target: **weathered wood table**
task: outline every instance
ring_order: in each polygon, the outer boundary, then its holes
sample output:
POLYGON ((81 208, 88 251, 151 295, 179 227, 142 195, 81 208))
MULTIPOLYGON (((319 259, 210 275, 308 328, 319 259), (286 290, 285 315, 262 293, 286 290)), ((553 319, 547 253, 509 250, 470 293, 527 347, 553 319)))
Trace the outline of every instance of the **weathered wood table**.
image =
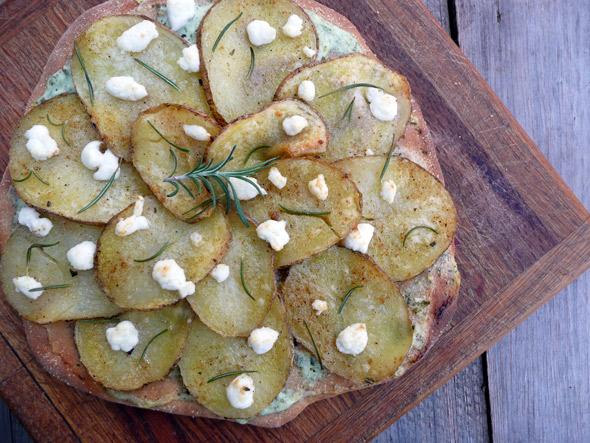
MULTIPOLYGON (((585 274, 521 325, 379 436, 375 441, 587 441, 590 429, 590 348, 587 343, 590 338, 590 290, 590 278, 585 274)), ((587 145, 590 138, 590 45, 590 1, 576 0, 426 0, 428 7, 533 139, 586 207, 590 207, 590 183, 586 178, 590 155, 587 145)), ((30 441, 29 437, 4 404, 0 402, 0 441, 30 441)), ((10 19, 0 4, 0 21, 10 19)))

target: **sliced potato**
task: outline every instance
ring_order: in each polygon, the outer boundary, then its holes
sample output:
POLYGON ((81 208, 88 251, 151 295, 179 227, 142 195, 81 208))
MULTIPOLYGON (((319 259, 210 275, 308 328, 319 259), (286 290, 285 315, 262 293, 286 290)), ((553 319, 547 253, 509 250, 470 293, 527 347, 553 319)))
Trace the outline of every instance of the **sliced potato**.
POLYGON ((147 383, 162 379, 166 376, 178 360, 192 321, 193 315, 186 302, 182 301, 175 305, 148 312, 130 311, 112 320, 91 322, 79 321, 76 325, 75 340, 82 362, 92 377, 107 388, 122 391, 138 389, 147 383), (139 342, 130 353, 120 350, 116 351, 112 349, 106 338, 106 330, 125 320, 133 323, 139 334, 139 342))
POLYGON ((174 259, 184 271, 187 281, 197 282, 205 277, 222 257, 231 238, 228 222, 220 207, 211 216, 191 225, 179 220, 167 211, 154 197, 145 197, 143 214, 150 222, 150 229, 140 230, 128 236, 117 236, 114 229, 119 220, 129 217, 134 213, 132 205, 111 220, 99 238, 97 256, 97 277, 109 298, 119 306, 131 309, 150 310, 179 301, 179 292, 162 289, 152 276, 153 267, 159 260, 174 259), (203 237, 202 243, 195 247, 189 238, 195 231, 203 237), (166 243, 170 244, 158 257, 146 262, 135 262, 154 256, 166 243))
POLYGON ((262 223, 269 219, 285 220, 287 224, 286 229, 291 241, 281 250, 275 253, 275 267, 285 267, 325 250, 346 236, 359 222, 361 215, 361 196, 352 182, 343 174, 329 164, 316 160, 299 158, 279 160, 276 167, 283 176, 287 178, 287 184, 283 189, 279 189, 268 180, 269 169, 263 170, 257 174, 258 183, 269 193, 263 198, 257 197, 253 200, 241 202, 243 209, 258 223, 262 223), (320 174, 324 175, 330 193, 326 200, 318 200, 309 190, 308 183, 317 178, 320 174), (286 212, 280 205, 289 210, 307 213, 329 213, 321 216, 299 215, 286 212))
POLYGON ((280 334, 272 349, 264 354, 258 355, 248 346, 246 338, 225 338, 211 330, 198 320, 194 321, 179 365, 185 385, 198 402, 214 413, 227 418, 249 418, 256 415, 273 401, 285 384, 292 360, 292 344, 284 316, 283 308, 279 299, 275 298, 269 313, 262 324, 273 329, 280 334), (207 383, 214 377, 236 371, 258 371, 248 374, 253 379, 255 388, 253 405, 246 409, 237 409, 232 407, 226 396, 226 388, 236 376, 229 376, 207 383))
POLYGON ((57 321, 112 316, 123 311, 109 300, 102 291, 96 279, 94 270, 82 271, 73 270, 66 256, 67 250, 84 241, 97 242, 102 228, 72 222, 61 218, 48 216, 54 226, 47 236, 42 238, 36 237, 24 226, 17 227, 3 249, 0 264, 0 275, 3 291, 10 304, 26 319, 43 324, 57 321), (68 288, 46 290, 35 300, 28 298, 23 294, 15 290, 13 279, 26 275, 26 258, 29 247, 36 244, 52 244, 58 242, 54 247, 32 248, 28 274, 45 286, 68 284, 68 288))
POLYGON ((232 238, 227 251, 221 262, 230 267, 230 276, 224 281, 219 283, 210 276, 206 278, 197 284, 195 294, 186 298, 199 317, 209 328, 224 336, 246 336, 263 321, 270 307, 275 291, 275 278, 273 264, 273 252, 268 243, 258 238, 255 226, 251 224, 249 228, 245 227, 235 212, 230 212, 229 219, 232 234, 232 238), (241 279, 241 265, 243 261, 244 284, 241 279), (254 300, 247 294, 246 289, 249 291, 254 300))
POLYGON ((132 124, 140 113, 149 108, 165 103, 172 103, 184 105, 210 115, 210 111, 200 81, 200 73, 190 73, 180 68, 177 61, 188 44, 178 36, 160 24, 156 24, 159 36, 151 42, 145 50, 136 53, 124 52, 117 45, 117 38, 134 25, 143 21, 143 17, 128 15, 123 16, 110 16, 93 22, 76 41, 77 46, 93 89, 93 100, 90 96, 86 76, 75 51, 72 57, 72 75, 77 92, 105 141, 117 156, 130 160, 129 148, 132 124), (128 101, 113 97, 106 90, 106 84, 109 79, 118 76, 131 76, 137 82, 146 88, 148 96, 137 101, 128 101), (178 90, 135 61, 135 57, 176 84, 178 90))
POLYGON ((276 99, 283 99, 289 97, 296 97, 299 86, 305 80, 313 81, 316 88, 316 97, 309 104, 317 110, 323 117, 329 130, 330 145, 327 151, 320 155, 321 159, 330 162, 353 156, 364 155, 367 149, 371 149, 375 154, 385 154, 389 152, 393 142, 402 136, 411 113, 410 94, 410 87, 405 77, 389 69, 375 58, 359 53, 346 56, 334 58, 298 70, 285 79, 276 93, 276 99), (356 87, 322 97, 340 88, 360 83, 371 84, 381 88, 385 93, 393 95, 397 99, 398 111, 393 121, 380 121, 372 114, 366 94, 370 87, 356 87))
POLYGON ((381 185, 379 179, 386 160, 385 156, 366 157, 346 159, 334 164, 353 180, 363 195, 363 219, 375 227, 374 235, 368 249, 368 255, 395 281, 406 280, 415 276, 431 265, 450 245, 456 229, 456 211, 451 196, 439 181, 422 168, 409 160, 393 156, 382 181, 394 180, 398 190, 392 205, 381 198, 381 185))
POLYGON ((108 182, 93 179, 94 172, 88 169, 81 163, 81 153, 86 144, 100 138, 78 98, 75 94, 64 94, 46 101, 35 107, 18 123, 11 140, 9 169, 16 189, 22 199, 29 204, 43 210, 77 221, 103 224, 134 201, 136 195, 149 193, 148 189, 130 163, 122 162, 120 174, 103 197, 94 206, 81 213, 77 213, 85 207, 100 193, 108 182), (50 135, 56 142, 60 151, 58 155, 43 161, 36 161, 26 148, 27 140, 24 135, 33 125, 44 125, 49 131, 50 135), (47 185, 30 173, 32 169, 47 185), (18 181, 28 177, 25 181, 18 181))
POLYGON ((323 363, 329 370, 358 384, 378 382, 391 377, 404 359, 412 341, 412 329, 404 299, 398 289, 377 266, 364 256, 340 247, 334 247, 290 268, 288 276, 281 288, 287 310, 287 318, 294 337, 315 355, 314 341, 323 363), (339 352, 336 343, 339 333, 350 325, 364 322, 368 335, 368 343, 363 351, 355 356, 339 352), (327 301, 328 309, 318 316, 311 305, 316 299, 327 301), (361 286, 348 297, 340 314, 338 311, 350 289, 361 286), (306 329, 306 323, 314 339, 306 329))
MULTIPOLYGON (((203 127, 212 137, 218 134, 220 128, 214 120, 203 114, 180 105, 171 105, 165 104, 142 112, 132 127, 131 153, 133 164, 143 179, 150 187, 157 198, 168 210, 182 220, 193 222, 198 220, 190 210, 211 197, 205 189, 199 194, 197 186, 190 181, 186 181, 186 185, 192 191, 194 198, 183 189, 174 194, 175 187, 163 181, 165 177, 180 175, 189 171, 203 158, 209 141, 199 141, 188 136, 183 129, 185 125, 195 125, 203 127), (171 145, 159 135, 151 124, 169 141, 190 152, 185 152, 171 145)), ((203 217, 210 215, 211 209, 202 214, 203 217)))
POLYGON ((289 0, 222 0, 215 3, 203 20, 198 31, 197 40, 201 58, 201 70, 208 100, 217 119, 222 122, 230 122, 243 115, 254 112, 272 101, 274 92, 280 83, 290 72, 315 59, 306 57, 303 50, 306 46, 316 51, 318 47, 318 39, 314 25, 304 10, 289 0), (251 45, 246 28, 254 20, 265 20, 277 31, 276 38, 272 43, 261 46, 251 45), (298 15, 303 21, 302 34, 295 38, 289 37, 281 30, 291 15, 298 15), (213 52, 217 40, 227 25, 238 17, 224 33, 213 52))

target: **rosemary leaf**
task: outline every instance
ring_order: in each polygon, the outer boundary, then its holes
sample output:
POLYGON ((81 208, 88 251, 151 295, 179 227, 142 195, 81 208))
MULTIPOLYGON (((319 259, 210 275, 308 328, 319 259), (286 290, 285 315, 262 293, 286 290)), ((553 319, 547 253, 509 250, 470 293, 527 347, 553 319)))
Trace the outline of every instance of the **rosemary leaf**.
MULTIPOLYGON (((205 201, 190 209, 182 214, 182 215, 186 215, 196 210, 200 209, 205 206, 213 204, 213 199, 209 199, 205 201)), ((220 200, 223 197, 216 197, 216 201, 220 200)))
POLYGON ((104 318, 86 319, 78 320, 79 323, 106 323, 118 321, 120 319, 117 317, 113 317, 111 318, 104 318))
POLYGON ((279 206, 284 212, 295 215, 314 216, 322 216, 331 214, 331 211, 318 212, 300 211, 295 210, 287 208, 279 203, 279 206))
POLYGON ((389 151, 387 157, 386 161, 380 175, 380 182, 382 181, 386 171, 388 167, 392 157, 395 144, 395 135, 394 133, 392 143, 389 151))
POLYGON ((340 314, 342 311, 348 299, 354 291, 358 289, 364 287, 362 286, 357 286, 350 289, 344 298, 338 310, 338 314, 340 314))
POLYGON ((31 168, 28 174, 24 178, 20 179, 13 179, 14 182, 23 182, 27 180, 32 176, 34 175, 37 179, 47 186, 49 186, 49 183, 44 180, 35 172, 33 168, 31 168))
POLYGON ((53 285, 36 288, 33 288, 28 291, 33 292, 35 292, 47 290, 51 290, 58 289, 67 288, 71 287, 71 284, 59 284, 57 285, 53 285))
POLYGON ((350 124, 351 120, 351 117, 354 103, 356 99, 356 97, 354 97, 351 101, 346 109, 342 119, 345 119, 348 115, 348 121, 350 124))
POLYGON ((173 160, 173 169, 172 171, 168 177, 172 177, 176 171, 177 169, 178 162, 177 161, 177 157, 172 149, 169 149, 170 154, 173 160))
POLYGON ((181 186, 182 186, 185 191, 193 198, 195 198, 193 192, 181 181, 176 182, 181 186))
POLYGON ((66 125, 67 121, 63 123, 61 131, 62 138, 66 144, 67 146, 71 146, 67 139, 66 140, 65 131, 66 125))
POLYGON ((241 282, 244 289, 247 294, 251 299, 255 301, 255 299, 247 287, 245 283, 244 274, 244 268, 243 257, 241 260, 240 268, 240 272, 241 282))
POLYGON ((97 203, 106 193, 114 181, 115 179, 116 174, 119 169, 119 167, 113 174, 105 186, 99 194, 86 206, 77 212, 79 214, 84 212, 89 209, 97 203))
POLYGON ((84 72, 88 88, 90 101, 91 102, 91 106, 93 106, 94 96, 94 92, 92 83, 89 76, 82 57, 80 53, 77 45, 75 41, 74 44, 74 49, 79 62, 84 72))
POLYGON ((147 258, 143 259, 134 259, 134 262, 141 263, 143 263, 148 262, 153 260, 159 256, 170 246, 171 242, 167 241, 155 254, 147 258))
POLYGON ((167 328, 161 331, 149 340, 149 341, 144 348, 137 365, 138 369, 139 368, 144 359, 146 353, 149 347, 152 343, 152 342, 165 333, 169 331, 169 329, 167 328))
POLYGON ((250 51, 251 59, 250 66, 246 79, 250 79, 254 69, 255 63, 255 54, 254 50, 250 45, 250 51))
POLYGON ((438 233, 434 228, 427 226, 416 226, 412 228, 406 233, 406 234, 403 240, 403 244, 402 248, 405 248, 406 241, 409 236, 415 231, 419 229, 426 229, 431 231, 435 233, 435 234, 439 234, 438 233))
POLYGON ((56 127, 60 127, 65 125, 65 122, 60 124, 52 122, 52 121, 49 116, 49 114, 46 114, 46 118, 47 120, 50 124, 51 125, 56 127))
POLYGON ((157 134, 165 141, 170 145, 183 152, 190 153, 189 149, 184 148, 177 145, 167 139, 148 119, 148 123, 157 134))
POLYGON ((166 196, 168 198, 174 197, 179 191, 179 187, 177 183, 173 182, 170 182, 171 186, 172 184, 174 188, 175 186, 175 190, 166 196))
POLYGON ((251 370, 242 370, 238 371, 235 371, 226 373, 219 375, 216 376, 208 380, 207 383, 210 383, 214 381, 218 380, 222 378, 238 375, 252 373, 256 373, 259 371, 251 370))
POLYGON ((344 86, 330 92, 318 97, 319 99, 350 89, 362 87, 374 88, 382 90, 384 89, 380 87, 372 84, 364 83, 356 83, 350 85, 344 86))
POLYGON ((133 58, 135 62, 136 62, 140 65, 159 78, 171 86, 179 92, 179 88, 176 84, 176 83, 169 79, 165 76, 156 70, 140 60, 136 58, 133 58))
POLYGON ((311 332, 305 320, 303 320, 305 326, 310 337, 314 348, 316 353, 317 358, 320 364, 320 367, 323 371, 323 365, 320 354, 315 341, 311 332))
POLYGON ((27 249, 26 258, 26 265, 25 269, 26 271, 26 275, 28 275, 28 270, 31 258, 33 248, 34 249, 39 248, 39 249, 51 247, 56 245, 59 244, 59 241, 54 243, 48 244, 33 244, 27 249))
POLYGON ((244 12, 240 12, 240 14, 234 19, 227 24, 220 33, 215 42, 214 43, 212 50, 212 54, 215 52, 222 38, 229 28, 238 20, 242 17, 243 13, 244 12))
POLYGON ((252 155, 256 152, 261 149, 267 149, 272 148, 272 146, 264 145, 263 145, 255 148, 250 151, 245 158, 245 159, 243 162, 244 166, 246 164, 251 156, 252 155))
POLYGON ((49 183, 44 180, 38 175, 34 169, 31 169, 32 174, 40 181, 44 184, 48 186, 49 186, 49 183))

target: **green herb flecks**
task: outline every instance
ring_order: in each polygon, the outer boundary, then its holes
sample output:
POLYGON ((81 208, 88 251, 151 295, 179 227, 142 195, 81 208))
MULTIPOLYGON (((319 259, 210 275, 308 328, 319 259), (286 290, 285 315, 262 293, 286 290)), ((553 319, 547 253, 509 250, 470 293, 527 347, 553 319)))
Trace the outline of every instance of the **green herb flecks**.
POLYGON ((50 119, 49 114, 46 114, 46 118, 47 120, 52 126, 57 127, 61 127, 61 134, 62 138, 66 144, 67 146, 71 146, 71 145, 66 138, 65 134, 65 130, 67 122, 67 121, 63 123, 55 123, 50 119))
POLYGON ((266 145, 263 145, 256 147, 249 152, 245 158, 243 162, 244 166, 245 165, 253 154, 259 150, 264 149, 268 149, 272 148, 272 146, 266 145))
POLYGON ((305 320, 303 321, 311 340, 316 353, 317 358, 319 363, 320 363, 320 367, 323 371, 323 365, 320 354, 313 336, 308 326, 306 321, 305 320))
POLYGON ((138 369, 139 368, 144 359, 146 353, 150 345, 158 338, 170 330, 167 328, 161 331, 149 340, 149 341, 144 348, 137 365, 138 369))
POLYGON ((331 95, 351 89, 356 88, 363 87, 374 88, 382 90, 384 89, 380 87, 372 84, 364 83, 356 83, 350 85, 344 86, 325 94, 318 97, 320 99, 331 95))
POLYGON ((347 107, 343 116, 342 119, 343 120, 347 117, 348 117, 348 121, 350 124, 351 120, 353 107, 356 99, 356 97, 354 97, 351 101, 347 107))
POLYGON ((290 209, 280 204, 279 205, 279 206, 284 212, 295 215, 312 216, 323 216, 331 214, 331 211, 316 212, 306 211, 301 211, 290 209))
POLYGON ((406 233, 406 234, 403 240, 403 244, 402 248, 405 248, 406 241, 411 234, 415 231, 419 229, 424 229, 429 230, 435 233, 435 234, 439 234, 438 233, 434 228, 427 226, 416 226, 412 228, 406 233))
POLYGON ((141 263, 143 263, 151 261, 158 257, 170 246, 171 242, 167 241, 155 254, 147 258, 143 259, 134 259, 134 262, 141 263))
POLYGON ((212 50, 212 55, 216 50, 222 38, 229 28, 237 21, 242 17, 243 13, 244 12, 240 12, 240 14, 235 18, 228 23, 222 30, 214 43, 212 50))
POLYGON ((246 79, 250 79, 254 69, 255 65, 255 53, 253 48, 251 46, 250 49, 250 55, 251 57, 250 66, 246 79))
POLYGON ((76 43, 74 41, 74 49, 78 60, 84 72, 87 84, 91 106, 93 106, 94 96, 94 92, 92 83, 89 76, 82 57, 79 51, 79 49, 76 43))
POLYGON ((245 291, 250 298, 255 301, 255 298, 254 298, 246 285, 244 275, 244 265, 243 258, 241 259, 240 270, 240 276, 242 285, 245 291))
POLYGON ((222 374, 216 376, 208 380, 207 383, 210 383, 217 380, 224 378, 243 374, 256 373, 259 371, 251 370, 242 370, 240 371, 235 371, 222 374))
POLYGON ((48 248, 56 245, 59 244, 59 241, 54 243, 48 244, 33 244, 27 249, 26 258, 25 275, 28 276, 29 274, 29 267, 31 259, 33 249, 37 249, 38 248, 42 250, 44 248, 48 248))
POLYGON ((150 72, 178 91, 179 91, 179 88, 176 83, 169 79, 165 76, 156 70, 140 60, 136 58, 133 58, 135 62, 136 62, 150 72))
POLYGON ((49 186, 49 183, 42 179, 36 172, 33 168, 31 168, 28 174, 28 175, 21 179, 13 179, 14 182, 23 182, 27 180, 32 176, 34 176, 40 181, 47 186, 49 186))
MULTIPOLYGON (((117 173, 120 167, 115 171, 105 186, 97 196, 86 206, 80 210, 79 209, 78 214, 82 213, 89 209, 97 203, 106 193, 111 186, 115 179, 117 173)), ((119 164, 120 166, 120 161, 119 164)))
POLYGON ((167 139, 151 122, 152 121, 147 120, 148 123, 157 134, 166 142, 170 145, 183 152, 189 153, 191 151, 190 150, 179 146, 167 139))
POLYGON ((30 292, 36 292, 48 290, 62 289, 71 287, 73 285, 69 284, 59 284, 57 285, 52 285, 41 287, 29 289, 30 292))
POLYGON ((354 291, 363 287, 364 286, 357 286, 350 289, 344 298, 338 310, 338 314, 340 314, 342 311, 347 301, 354 291))

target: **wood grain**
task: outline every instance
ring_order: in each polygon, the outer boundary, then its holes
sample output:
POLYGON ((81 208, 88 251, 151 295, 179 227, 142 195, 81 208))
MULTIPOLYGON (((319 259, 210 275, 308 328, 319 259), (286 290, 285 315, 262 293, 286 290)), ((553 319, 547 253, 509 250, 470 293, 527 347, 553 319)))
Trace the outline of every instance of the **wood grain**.
MULTIPOLYGON (((590 226, 587 213, 555 171, 422 4, 409 0, 324 0, 327 5, 351 17, 381 59, 408 77, 414 92, 424 106, 426 120, 430 123, 450 190, 459 208, 458 260, 463 274, 462 294, 453 326, 421 363, 399 381, 313 404, 292 422, 279 429, 266 430, 232 423, 185 418, 110 404, 74 391, 55 381, 32 360, 17 316, 4 302, 0 303, 0 333, 26 370, 16 369, 14 377, 24 384, 31 377, 30 393, 36 401, 27 401, 27 413, 16 411, 35 439, 70 439, 119 441, 122 437, 135 440, 155 440, 174 436, 177 440, 239 441, 311 441, 364 440, 373 437, 531 314, 590 265, 590 226), (47 417, 51 417, 51 426, 39 426, 47 417)), ((8 3, 17 20, 7 20, 0 16, 0 66, 3 82, 9 84, 0 100, 7 112, 0 117, 1 136, 6 140, 50 48, 77 12, 93 4, 92 0, 29 3, 23 0, 12 0, 8 3)), ((0 393, 13 405, 28 398, 12 391, 14 382, 0 384, 0 393)))

